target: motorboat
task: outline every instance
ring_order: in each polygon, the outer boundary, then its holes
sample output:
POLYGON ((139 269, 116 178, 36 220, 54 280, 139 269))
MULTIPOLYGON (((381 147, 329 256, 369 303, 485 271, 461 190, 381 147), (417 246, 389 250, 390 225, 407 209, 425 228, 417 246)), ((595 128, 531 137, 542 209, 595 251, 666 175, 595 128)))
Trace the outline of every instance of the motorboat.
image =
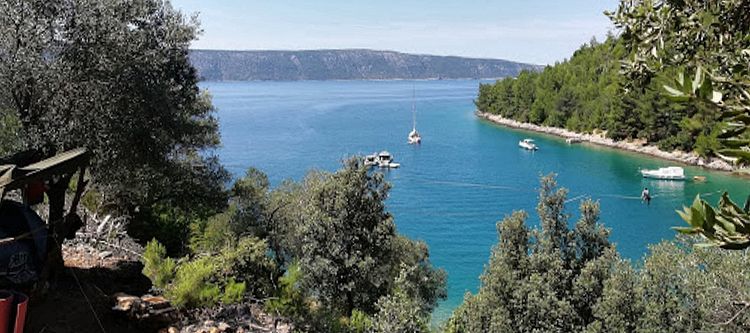
POLYGON ((364 161, 363 162, 366 167, 373 167, 378 165, 378 154, 374 153, 376 154, 367 155, 364 157, 364 161))
MULTIPOLYGON (((414 99, 415 97, 413 97, 412 105, 413 127, 412 131, 408 134, 408 138, 407 140, 408 144, 421 144, 421 137, 419 133, 416 129, 416 109, 414 99)), ((415 92, 414 95, 415 96, 415 92)))
POLYGON ((526 139, 519 141, 519 147, 521 147, 521 148, 534 151, 534 150, 538 150, 538 149, 537 145, 533 142, 535 141, 531 139, 526 139))
POLYGON ((658 179, 667 180, 684 180, 685 178, 684 169, 681 167, 671 166, 673 167, 666 167, 653 170, 647 170, 645 169, 640 171, 643 177, 646 178, 658 179))
POLYGON ((396 168, 400 167, 400 163, 393 162, 393 156, 387 151, 381 151, 377 156, 377 165, 381 168, 396 168))
POLYGON ((570 137, 566 139, 566 143, 569 144, 581 143, 582 141, 582 139, 578 137, 570 137))

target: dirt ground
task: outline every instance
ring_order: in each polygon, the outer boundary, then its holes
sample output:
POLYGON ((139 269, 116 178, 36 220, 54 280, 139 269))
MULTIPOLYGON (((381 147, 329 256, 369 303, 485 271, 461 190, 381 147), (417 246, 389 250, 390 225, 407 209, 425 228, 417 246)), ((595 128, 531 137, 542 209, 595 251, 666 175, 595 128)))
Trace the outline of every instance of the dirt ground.
POLYGON ((114 294, 120 292, 138 295, 147 293, 151 285, 150 281, 141 274, 142 266, 139 262, 116 257, 102 258, 97 254, 78 247, 68 247, 64 250, 66 269, 57 275, 56 282, 49 287, 46 295, 30 299, 25 332, 41 333, 86 332, 105 332, 109 333, 126 332, 150 332, 157 331, 158 327, 148 327, 141 323, 135 322, 112 310, 114 294))
POLYGON ((55 277, 55 283, 48 288, 45 296, 31 296, 27 317, 26 332, 36 333, 101 332, 111 333, 128 332, 182 332, 189 333, 272 332, 287 333, 291 331, 291 327, 287 322, 279 321, 265 313, 261 305, 251 302, 227 306, 219 305, 213 308, 170 312, 169 315, 143 320, 130 319, 126 314, 112 309, 116 302, 116 294, 122 293, 139 296, 149 294, 151 283, 141 272, 143 267, 132 250, 121 251, 96 249, 80 241, 63 247, 66 268, 55 277))

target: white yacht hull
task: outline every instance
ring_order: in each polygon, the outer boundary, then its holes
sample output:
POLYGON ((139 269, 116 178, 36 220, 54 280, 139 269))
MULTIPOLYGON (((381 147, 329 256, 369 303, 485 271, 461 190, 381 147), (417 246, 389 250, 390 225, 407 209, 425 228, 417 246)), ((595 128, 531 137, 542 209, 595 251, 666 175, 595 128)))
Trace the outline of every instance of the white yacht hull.
POLYGON ((523 142, 520 142, 519 145, 519 147, 524 149, 534 151, 534 150, 538 150, 538 148, 537 146, 532 144, 530 145, 523 142))
POLYGON ((670 167, 666 168, 662 168, 655 170, 642 170, 640 171, 643 177, 652 179, 671 180, 684 180, 686 179, 683 168, 678 167, 670 167))
POLYGON ((380 163, 379 166, 381 168, 398 168, 400 167, 400 163, 390 162, 388 163, 380 163))

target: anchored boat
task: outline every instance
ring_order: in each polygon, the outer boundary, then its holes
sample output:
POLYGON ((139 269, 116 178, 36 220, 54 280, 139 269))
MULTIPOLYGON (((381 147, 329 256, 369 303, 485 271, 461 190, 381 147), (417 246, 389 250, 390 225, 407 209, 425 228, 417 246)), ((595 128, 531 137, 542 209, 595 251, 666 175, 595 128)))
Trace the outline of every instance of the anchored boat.
POLYGON ((645 169, 640 171, 644 178, 660 179, 667 180, 684 180, 685 178, 684 169, 681 167, 677 167, 674 166, 670 167, 666 167, 653 170, 647 170, 645 169))
POLYGON ((369 167, 392 168, 396 168, 400 167, 400 164, 393 161, 393 156, 387 151, 382 151, 382 152, 365 156, 364 160, 363 162, 365 166, 369 167))
POLYGON ((393 156, 387 151, 381 151, 383 152, 379 153, 377 157, 378 165, 381 168, 396 168, 400 167, 400 163, 393 162, 393 156))
POLYGON ((534 140, 530 139, 526 138, 528 139, 524 139, 521 141, 519 141, 519 147, 521 147, 521 148, 533 151, 538 150, 538 148, 536 144, 535 145, 534 140))
POLYGON ((421 142, 421 137, 420 135, 414 127, 413 130, 409 133, 408 138, 408 143, 411 144, 420 144, 421 142))
POLYGON ((376 166, 378 165, 377 156, 379 155, 375 154, 370 154, 372 155, 366 155, 363 162, 365 166, 370 167, 376 166))

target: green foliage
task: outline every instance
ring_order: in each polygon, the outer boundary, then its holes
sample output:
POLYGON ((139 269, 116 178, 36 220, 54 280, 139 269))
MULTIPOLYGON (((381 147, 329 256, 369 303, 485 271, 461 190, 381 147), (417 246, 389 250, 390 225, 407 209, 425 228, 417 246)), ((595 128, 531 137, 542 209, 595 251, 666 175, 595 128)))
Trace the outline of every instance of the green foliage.
POLYGON ((253 237, 243 237, 232 247, 228 247, 223 250, 213 259, 220 264, 218 274, 222 281, 236 278, 246 284, 246 288, 249 293, 258 297, 264 297, 272 294, 274 290, 274 283, 279 275, 278 270, 274 262, 268 255, 268 247, 266 241, 253 237))
POLYGON ((1 107, 0 108, 0 157, 16 152, 20 147, 20 142, 19 131, 21 126, 19 121, 15 114, 8 112, 1 107))
POLYGON ((128 227, 128 233, 137 239, 145 239, 154 238, 165 246, 169 255, 173 256, 177 256, 185 254, 187 249, 191 226, 200 222, 204 218, 198 214, 184 210, 178 207, 164 203, 160 203, 155 205, 146 211, 142 211, 132 222, 128 227))
POLYGON ((415 281, 409 277, 412 273, 415 267, 409 267, 403 264, 400 272, 395 281, 393 288, 389 294, 381 297, 377 303, 377 311, 372 320, 372 328, 371 332, 375 333, 398 332, 406 333, 411 332, 429 332, 428 324, 430 312, 426 311, 420 303, 419 294, 415 286, 420 281, 415 281))
POLYGON ((238 209, 237 215, 232 225, 233 232, 238 235, 255 235, 259 237, 268 237, 273 228, 270 224, 271 215, 268 211, 269 199, 269 182, 267 176, 260 171, 254 168, 249 168, 244 177, 236 181, 232 188, 232 194, 233 200, 238 209))
POLYGON ((391 295, 384 296, 378 301, 377 305, 378 311, 374 316, 372 322, 372 333, 414 333, 429 332, 428 319, 420 310, 420 304, 403 292, 398 291, 391 295))
POLYGON ((197 75, 188 58, 188 47, 199 31, 196 20, 186 17, 164 0, 102 1, 74 0, 2 0, 0 6, 0 87, 0 121, 11 126, 0 130, 0 140, 16 138, 20 147, 39 150, 46 156, 75 147, 85 147, 92 152, 91 169, 93 183, 120 212, 132 216, 137 238, 147 240, 156 237, 171 250, 186 240, 161 239, 174 231, 176 236, 187 237, 185 225, 159 218, 165 210, 180 209, 184 216, 208 217, 224 207, 227 200, 224 184, 230 176, 208 150, 219 145, 218 126, 209 94, 199 92, 197 75), (165 223, 152 229, 146 226, 151 223, 165 223))
POLYGON ((398 236, 391 214, 386 211, 384 202, 387 196, 389 187, 381 173, 370 173, 357 157, 346 161, 342 169, 332 174, 317 172, 309 174, 300 186, 289 186, 290 193, 276 196, 293 200, 286 201, 285 220, 294 226, 280 243, 288 246, 284 251, 298 260, 302 275, 301 284, 306 293, 312 296, 326 308, 336 314, 348 317, 355 308, 370 314, 374 312, 374 305, 381 296, 388 294, 400 269, 402 263, 419 266, 412 276, 425 281, 421 291, 420 300, 425 307, 432 308, 440 298, 444 298, 444 273, 433 268, 429 263, 426 247, 398 236))
POLYGON ((198 258, 184 258, 177 263, 173 259, 166 257, 166 248, 154 240, 148 243, 143 257, 144 273, 154 285, 164 290, 165 295, 178 307, 194 307, 209 306, 221 301, 225 303, 235 303, 244 300, 247 293, 260 297, 270 295, 273 290, 273 282, 278 274, 274 262, 266 255, 267 247, 265 241, 252 237, 242 238, 234 247, 226 247, 219 253, 203 253, 198 258))
POLYGON ((308 305, 300 285, 301 276, 301 271, 297 263, 292 263, 287 269, 284 275, 279 278, 279 289, 277 297, 266 302, 265 306, 268 311, 275 314, 289 318, 297 322, 301 321, 308 313, 308 305))
POLYGON ((217 285, 210 280, 215 276, 217 269, 217 265, 213 258, 208 257, 205 257, 183 262, 179 265, 174 279, 171 283, 165 290, 165 294, 171 301, 175 305, 179 307, 192 307, 209 306, 218 302, 221 296, 221 291, 217 285))
POLYGON ((193 253, 217 253, 227 247, 233 247, 237 241, 237 235, 232 232, 231 221, 236 215, 236 206, 232 205, 229 209, 213 216, 205 220, 200 220, 190 224, 191 232, 189 247, 193 253))
POLYGON ((166 248, 154 239, 145 246, 142 260, 144 265, 143 274, 151 280, 154 286, 161 289, 165 288, 170 281, 174 278, 176 266, 175 261, 167 256, 166 248))
POLYGON ((711 140, 718 132, 712 130, 719 117, 715 114, 703 112, 694 106, 674 104, 659 91, 674 71, 667 71, 645 86, 623 95, 623 79, 619 73, 620 63, 628 54, 621 40, 610 35, 604 43, 594 41, 583 46, 568 60, 546 68, 541 72, 524 72, 517 78, 506 78, 495 83, 481 85, 475 102, 479 111, 496 114, 519 121, 565 128, 579 132, 605 131, 607 136, 614 139, 644 139, 666 150, 696 151, 705 156, 713 156, 718 151, 711 140))
MULTIPOLYGON (((750 146, 748 129, 750 125, 750 37, 750 13, 748 0, 707 2, 694 0, 678 1, 622 1, 616 11, 608 14, 618 28, 622 30, 622 40, 632 55, 624 62, 623 73, 628 77, 627 86, 635 88, 647 85, 653 78, 666 70, 679 70, 673 82, 663 87, 666 94, 675 102, 693 105, 700 105, 710 109, 714 116, 722 120, 722 132, 716 135, 724 147, 714 154, 742 165, 750 162, 750 146)), ((712 142, 711 149, 716 151, 716 143, 712 142)))
POLYGON ((349 331, 353 333, 369 333, 373 327, 373 323, 371 318, 365 313, 359 310, 354 310, 351 315, 348 322, 349 331))
POLYGON ((238 303, 243 300, 245 295, 246 289, 246 282, 237 282, 231 277, 224 289, 224 293, 221 297, 222 303, 227 304, 238 303))
POLYGON ((394 251, 397 261, 393 264, 392 268, 391 276, 398 277, 395 283, 419 303, 424 313, 431 313, 437 305, 437 303, 447 297, 447 291, 445 287, 447 282, 447 274, 444 270, 434 268, 430 262, 429 257, 429 252, 427 244, 421 241, 415 241, 403 236, 398 236, 394 243, 394 251), (398 279, 404 280, 400 283, 398 279))
POLYGON ((269 245, 269 254, 280 268, 286 267, 286 272, 280 278, 275 300, 269 300, 265 306, 270 312, 291 318, 302 331, 357 331, 363 329, 359 319, 370 318, 378 311, 376 303, 382 297, 390 294, 403 267, 409 267, 404 278, 410 282, 408 292, 413 303, 418 306, 420 313, 429 313, 446 294, 445 285, 446 273, 431 266, 427 244, 409 239, 396 233, 393 217, 384 207, 390 185, 385 182, 381 173, 370 173, 361 163, 361 159, 353 158, 346 161, 342 169, 334 173, 312 171, 300 182, 285 182, 268 193, 265 177, 255 171, 249 171, 245 180, 234 187, 233 205, 245 206, 236 225, 246 234, 262 235, 269 245), (253 202, 261 202, 263 209, 257 210, 249 205, 253 202), (244 203, 241 197, 255 198, 244 203))
POLYGON ((724 192, 718 204, 717 208, 712 207, 709 203, 702 199, 697 195, 691 207, 684 207, 682 211, 677 212, 691 227, 676 227, 675 229, 682 233, 689 234, 700 234, 708 241, 701 246, 718 246, 725 249, 732 249, 736 250, 750 247, 750 196, 742 209, 730 199, 728 193, 724 192))
POLYGON ((696 332, 700 331, 721 332, 744 332, 750 329, 750 315, 741 311, 744 306, 750 304, 750 283, 748 279, 750 272, 747 268, 747 254, 737 251, 727 251, 715 248, 691 248, 692 240, 680 242, 666 242, 650 247, 650 253, 644 260, 641 268, 635 272, 627 266, 623 266, 623 271, 614 274, 612 283, 603 301, 609 304, 608 308, 600 307, 597 321, 609 324, 610 329, 601 332, 617 331, 630 332, 696 332), (609 301, 616 301, 621 306, 615 309, 609 301))
POLYGON ((447 327, 449 332, 485 332, 580 331, 593 320, 593 307, 604 291, 604 282, 611 272, 611 267, 620 260, 608 240, 608 232, 598 221, 598 204, 588 200, 581 203, 581 217, 572 231, 568 227, 568 216, 564 208, 567 190, 557 188, 553 175, 542 178, 537 210, 541 224, 541 229, 530 230, 525 226, 526 212, 515 212, 498 224, 499 242, 493 249, 490 261, 481 277, 481 287, 476 295, 467 295, 463 305, 452 315, 447 327))

